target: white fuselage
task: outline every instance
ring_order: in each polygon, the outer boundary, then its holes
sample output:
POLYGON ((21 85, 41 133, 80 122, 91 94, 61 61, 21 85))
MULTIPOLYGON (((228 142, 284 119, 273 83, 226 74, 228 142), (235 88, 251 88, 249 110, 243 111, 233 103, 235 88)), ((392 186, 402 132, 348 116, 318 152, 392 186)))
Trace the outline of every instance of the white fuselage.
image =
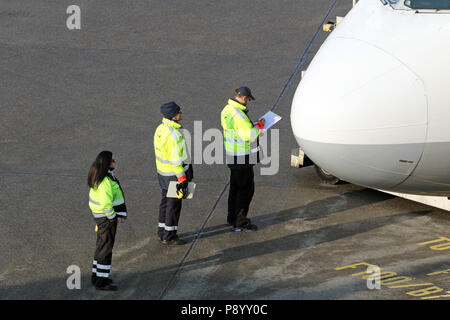
POLYGON ((383 5, 380 0, 360 0, 325 41, 309 66, 295 93, 291 113, 291 123, 296 140, 311 160, 324 169, 343 180, 368 187, 407 193, 429 195, 450 195, 450 80, 450 13, 420 12, 413 10, 396 10, 389 5, 383 5))

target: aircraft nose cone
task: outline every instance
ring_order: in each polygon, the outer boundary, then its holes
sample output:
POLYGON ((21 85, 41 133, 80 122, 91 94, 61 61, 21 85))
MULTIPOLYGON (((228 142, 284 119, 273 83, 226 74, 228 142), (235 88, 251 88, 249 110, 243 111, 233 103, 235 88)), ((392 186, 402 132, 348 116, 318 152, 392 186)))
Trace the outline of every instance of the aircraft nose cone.
POLYGON ((310 65, 298 87, 293 100, 291 112, 291 122, 294 134, 299 144, 314 162, 341 179, 358 184, 382 188, 388 188, 402 182, 416 166, 422 152, 427 128, 427 101, 422 81, 411 69, 395 57, 381 49, 359 40, 346 38, 330 37, 324 44, 310 65))

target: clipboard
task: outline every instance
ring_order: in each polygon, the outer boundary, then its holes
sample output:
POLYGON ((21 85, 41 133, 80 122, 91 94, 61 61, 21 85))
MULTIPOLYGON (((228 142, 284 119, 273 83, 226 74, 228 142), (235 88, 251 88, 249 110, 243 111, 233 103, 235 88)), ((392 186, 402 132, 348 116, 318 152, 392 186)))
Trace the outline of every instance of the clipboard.
POLYGON ((265 123, 263 129, 263 131, 266 131, 275 124, 282 119, 282 117, 276 114, 271 111, 269 111, 261 117, 259 119, 260 121, 263 117, 265 119, 265 123))
MULTIPOLYGON (((166 197, 173 198, 177 198, 176 191, 177 191, 176 186, 179 183, 176 181, 170 181, 168 190, 166 196, 166 197)), ((185 199, 192 199, 195 191, 196 185, 194 182, 189 182, 188 185, 188 190, 189 194, 187 198, 185 199)))

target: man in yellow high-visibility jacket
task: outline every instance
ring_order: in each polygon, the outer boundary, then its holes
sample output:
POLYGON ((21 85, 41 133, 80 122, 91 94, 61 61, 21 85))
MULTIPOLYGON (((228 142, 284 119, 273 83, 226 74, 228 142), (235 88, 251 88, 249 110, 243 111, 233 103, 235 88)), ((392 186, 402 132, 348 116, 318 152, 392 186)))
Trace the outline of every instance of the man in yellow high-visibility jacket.
POLYGON ((187 242, 179 238, 177 234, 178 226, 182 205, 182 199, 166 197, 170 181, 178 181, 178 186, 186 195, 188 183, 193 177, 192 166, 185 163, 187 160, 187 151, 184 138, 180 131, 181 109, 174 101, 163 104, 160 109, 164 117, 161 123, 156 130, 154 137, 154 145, 156 166, 157 170, 159 183, 162 190, 162 198, 159 211, 158 236, 160 242, 167 245, 181 245, 187 242))
POLYGON ((253 166, 259 162, 259 145, 252 147, 252 143, 256 142, 258 144, 258 137, 262 131, 265 123, 264 119, 254 124, 249 118, 247 106, 248 102, 255 100, 248 87, 241 87, 235 90, 234 98, 228 100, 228 104, 223 109, 221 115, 221 123, 224 133, 224 143, 227 159, 227 164, 230 169, 230 180, 227 223, 233 226, 233 231, 254 231, 258 229, 247 217, 251 201, 255 190, 253 166))

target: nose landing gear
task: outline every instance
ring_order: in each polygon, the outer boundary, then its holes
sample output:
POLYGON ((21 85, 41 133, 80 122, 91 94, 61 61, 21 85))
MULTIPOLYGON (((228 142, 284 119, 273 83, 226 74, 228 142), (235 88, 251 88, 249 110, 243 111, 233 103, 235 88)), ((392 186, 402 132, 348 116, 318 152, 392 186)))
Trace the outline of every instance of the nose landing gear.
POLYGON ((334 185, 338 183, 341 180, 328 172, 324 169, 315 164, 315 169, 317 174, 322 181, 328 184, 334 185))
POLYGON ((292 150, 291 155, 291 166, 294 167, 299 168, 314 165, 317 174, 322 181, 328 184, 334 185, 341 181, 340 179, 334 176, 328 172, 324 169, 313 163, 304 152, 301 148, 297 148, 292 150))

